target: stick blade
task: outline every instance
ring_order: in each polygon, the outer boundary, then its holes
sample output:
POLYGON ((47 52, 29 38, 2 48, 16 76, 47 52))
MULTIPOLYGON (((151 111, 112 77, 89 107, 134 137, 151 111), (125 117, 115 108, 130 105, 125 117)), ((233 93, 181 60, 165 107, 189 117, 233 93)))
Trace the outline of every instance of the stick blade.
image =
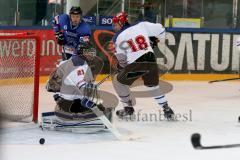
POLYGON ((201 140, 201 135, 199 133, 195 133, 193 134, 192 134, 191 138, 191 142, 194 148, 197 149, 201 149, 202 146, 201 145, 200 138, 201 140))

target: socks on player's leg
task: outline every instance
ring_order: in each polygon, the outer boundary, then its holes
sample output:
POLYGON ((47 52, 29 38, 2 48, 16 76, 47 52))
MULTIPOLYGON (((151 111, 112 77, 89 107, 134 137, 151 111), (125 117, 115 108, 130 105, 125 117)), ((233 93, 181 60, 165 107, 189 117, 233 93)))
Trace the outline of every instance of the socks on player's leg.
POLYGON ((166 103, 167 105, 167 99, 166 101, 165 95, 161 95, 153 98, 157 101, 157 103, 163 107, 166 103))
POLYGON ((150 92, 153 94, 154 98, 157 102, 163 109, 164 115, 168 120, 169 118, 169 120, 174 118, 174 113, 172 109, 168 106, 168 101, 166 99, 165 95, 161 93, 159 86, 155 86, 157 87, 150 87, 154 89, 150 92), (157 95, 159 96, 156 96, 157 95))

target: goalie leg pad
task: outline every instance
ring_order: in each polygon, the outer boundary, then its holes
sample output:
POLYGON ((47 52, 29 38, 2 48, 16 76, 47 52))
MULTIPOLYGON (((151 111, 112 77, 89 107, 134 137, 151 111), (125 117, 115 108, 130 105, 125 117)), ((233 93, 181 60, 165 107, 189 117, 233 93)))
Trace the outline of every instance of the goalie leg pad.
POLYGON ((63 119, 56 116, 55 112, 44 112, 46 113, 42 113, 42 123, 41 121, 40 126, 43 130, 62 131, 72 132, 79 133, 92 133, 97 132, 102 130, 106 130, 106 128, 99 119, 92 119, 87 121, 69 120, 63 119))

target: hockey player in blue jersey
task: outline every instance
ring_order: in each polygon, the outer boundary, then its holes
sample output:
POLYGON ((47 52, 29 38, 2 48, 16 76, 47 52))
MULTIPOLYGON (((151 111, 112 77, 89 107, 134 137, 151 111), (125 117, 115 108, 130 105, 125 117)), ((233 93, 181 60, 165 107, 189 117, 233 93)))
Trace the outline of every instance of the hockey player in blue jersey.
POLYGON ((52 24, 58 44, 63 46, 62 52, 62 59, 65 60, 69 59, 72 55, 73 54, 77 52, 81 52, 82 47, 83 48, 87 48, 90 46, 91 28, 88 26, 89 25, 82 20, 81 21, 82 11, 80 7, 75 7, 75 6, 70 9, 69 16, 68 14, 64 14, 55 16, 52 22, 52 24))

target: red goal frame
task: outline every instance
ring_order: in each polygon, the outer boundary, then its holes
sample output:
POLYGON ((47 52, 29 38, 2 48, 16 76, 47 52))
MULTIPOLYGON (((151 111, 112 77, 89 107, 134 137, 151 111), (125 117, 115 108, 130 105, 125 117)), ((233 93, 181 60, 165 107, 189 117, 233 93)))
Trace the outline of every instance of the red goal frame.
POLYGON ((38 122, 38 116, 39 98, 39 86, 40 68, 40 60, 41 48, 40 37, 35 34, 31 33, 23 32, 25 33, 3 33, 3 35, 0 35, 0 39, 35 39, 36 43, 35 63, 34 76, 34 93, 33 106, 32 121, 36 123, 38 122))

